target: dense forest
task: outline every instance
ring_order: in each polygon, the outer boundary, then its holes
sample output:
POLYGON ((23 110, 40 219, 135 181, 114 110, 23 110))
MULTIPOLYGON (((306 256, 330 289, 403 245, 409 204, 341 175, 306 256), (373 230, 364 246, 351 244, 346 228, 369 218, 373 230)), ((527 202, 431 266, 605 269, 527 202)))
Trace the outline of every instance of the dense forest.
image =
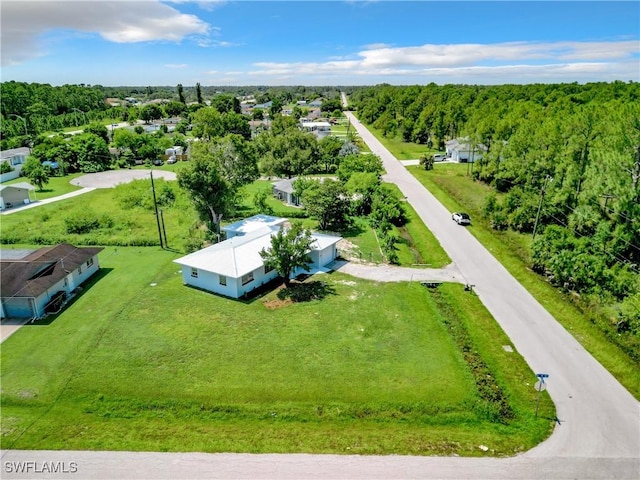
POLYGON ((531 267, 561 289, 572 293, 577 302, 618 341, 637 361, 639 356, 640 315, 640 83, 614 83, 508 85, 496 86, 436 85, 399 87, 384 85, 359 89, 349 98, 361 120, 382 131, 385 136, 426 145, 443 152, 447 140, 464 137, 479 158, 470 168, 474 180, 490 184, 492 193, 486 197, 484 211, 494 229, 509 229, 532 234, 531 267))
POLYGON ((245 86, 241 87, 221 86, 167 86, 139 87, 131 86, 109 87, 98 85, 73 85, 53 86, 45 84, 9 81, 0 84, 2 99, 0 106, 1 117, 0 134, 3 149, 29 145, 38 134, 56 131, 97 121, 126 121, 142 119, 140 107, 154 100, 162 100, 172 104, 172 109, 165 113, 169 116, 181 110, 174 107, 179 103, 190 107, 184 111, 193 112, 200 105, 210 104, 217 96, 252 97, 259 103, 274 101, 281 106, 298 100, 339 99, 340 87, 268 86, 245 86), (120 105, 107 104, 106 99, 121 99, 120 105), (139 102, 132 106, 123 100, 130 97, 139 102))

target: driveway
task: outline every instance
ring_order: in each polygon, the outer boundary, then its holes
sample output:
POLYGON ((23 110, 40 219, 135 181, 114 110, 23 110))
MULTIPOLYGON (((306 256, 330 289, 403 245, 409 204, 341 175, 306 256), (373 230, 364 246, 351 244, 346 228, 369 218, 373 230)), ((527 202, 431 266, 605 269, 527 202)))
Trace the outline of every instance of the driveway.
POLYGON ((126 183, 136 179, 148 179, 151 171, 153 173, 154 178, 163 178, 166 180, 176 180, 176 174, 170 171, 160 170, 124 169, 120 169, 83 175, 74 179, 70 183, 73 185, 89 188, 112 188, 119 184, 126 183))

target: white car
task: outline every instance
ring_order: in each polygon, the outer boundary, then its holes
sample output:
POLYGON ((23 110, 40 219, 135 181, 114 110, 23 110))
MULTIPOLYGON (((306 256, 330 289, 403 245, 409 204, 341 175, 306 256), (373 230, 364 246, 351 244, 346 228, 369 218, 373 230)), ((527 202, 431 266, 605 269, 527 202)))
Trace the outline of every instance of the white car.
POLYGON ((452 218, 457 224, 462 225, 467 225, 471 224, 470 216, 468 214, 461 212, 457 212, 452 214, 452 218))

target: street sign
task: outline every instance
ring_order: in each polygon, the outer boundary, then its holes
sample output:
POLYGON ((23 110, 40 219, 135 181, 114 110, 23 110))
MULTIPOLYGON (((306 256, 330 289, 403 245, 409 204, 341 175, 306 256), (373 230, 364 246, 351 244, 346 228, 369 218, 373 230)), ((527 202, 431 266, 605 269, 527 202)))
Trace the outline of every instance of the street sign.
POLYGON ((545 391, 548 385, 541 380, 537 382, 536 382, 534 386, 535 390, 539 391, 537 392, 544 391, 545 391))
POLYGON ((546 390, 546 386, 545 379, 549 377, 549 375, 544 373, 539 373, 535 376, 539 378, 539 381, 535 383, 535 388, 537 392, 536 404, 535 415, 537 419, 538 413, 539 404, 540 396, 540 392, 546 390))

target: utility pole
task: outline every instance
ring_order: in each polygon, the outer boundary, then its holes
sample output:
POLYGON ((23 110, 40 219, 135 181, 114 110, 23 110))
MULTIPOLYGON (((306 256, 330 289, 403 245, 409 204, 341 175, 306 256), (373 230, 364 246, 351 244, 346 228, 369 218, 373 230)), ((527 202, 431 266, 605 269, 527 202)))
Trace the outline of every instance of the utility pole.
POLYGON ((532 243, 535 239, 538 224, 542 206, 548 182, 554 179, 548 174, 545 178, 541 192, 540 199, 537 212, 533 230, 532 243))
POLYGON ((161 248, 164 248, 164 246, 161 229, 158 209, 154 183, 153 176, 153 172, 151 169, 150 174, 151 181, 153 196, 154 206, 157 225, 158 232, 160 243, 161 248))
POLYGON ((168 248, 168 243, 166 233, 164 218, 163 214, 163 210, 161 208, 160 212, 160 216, 162 228, 162 230, 164 238, 164 244, 165 248, 168 248))

